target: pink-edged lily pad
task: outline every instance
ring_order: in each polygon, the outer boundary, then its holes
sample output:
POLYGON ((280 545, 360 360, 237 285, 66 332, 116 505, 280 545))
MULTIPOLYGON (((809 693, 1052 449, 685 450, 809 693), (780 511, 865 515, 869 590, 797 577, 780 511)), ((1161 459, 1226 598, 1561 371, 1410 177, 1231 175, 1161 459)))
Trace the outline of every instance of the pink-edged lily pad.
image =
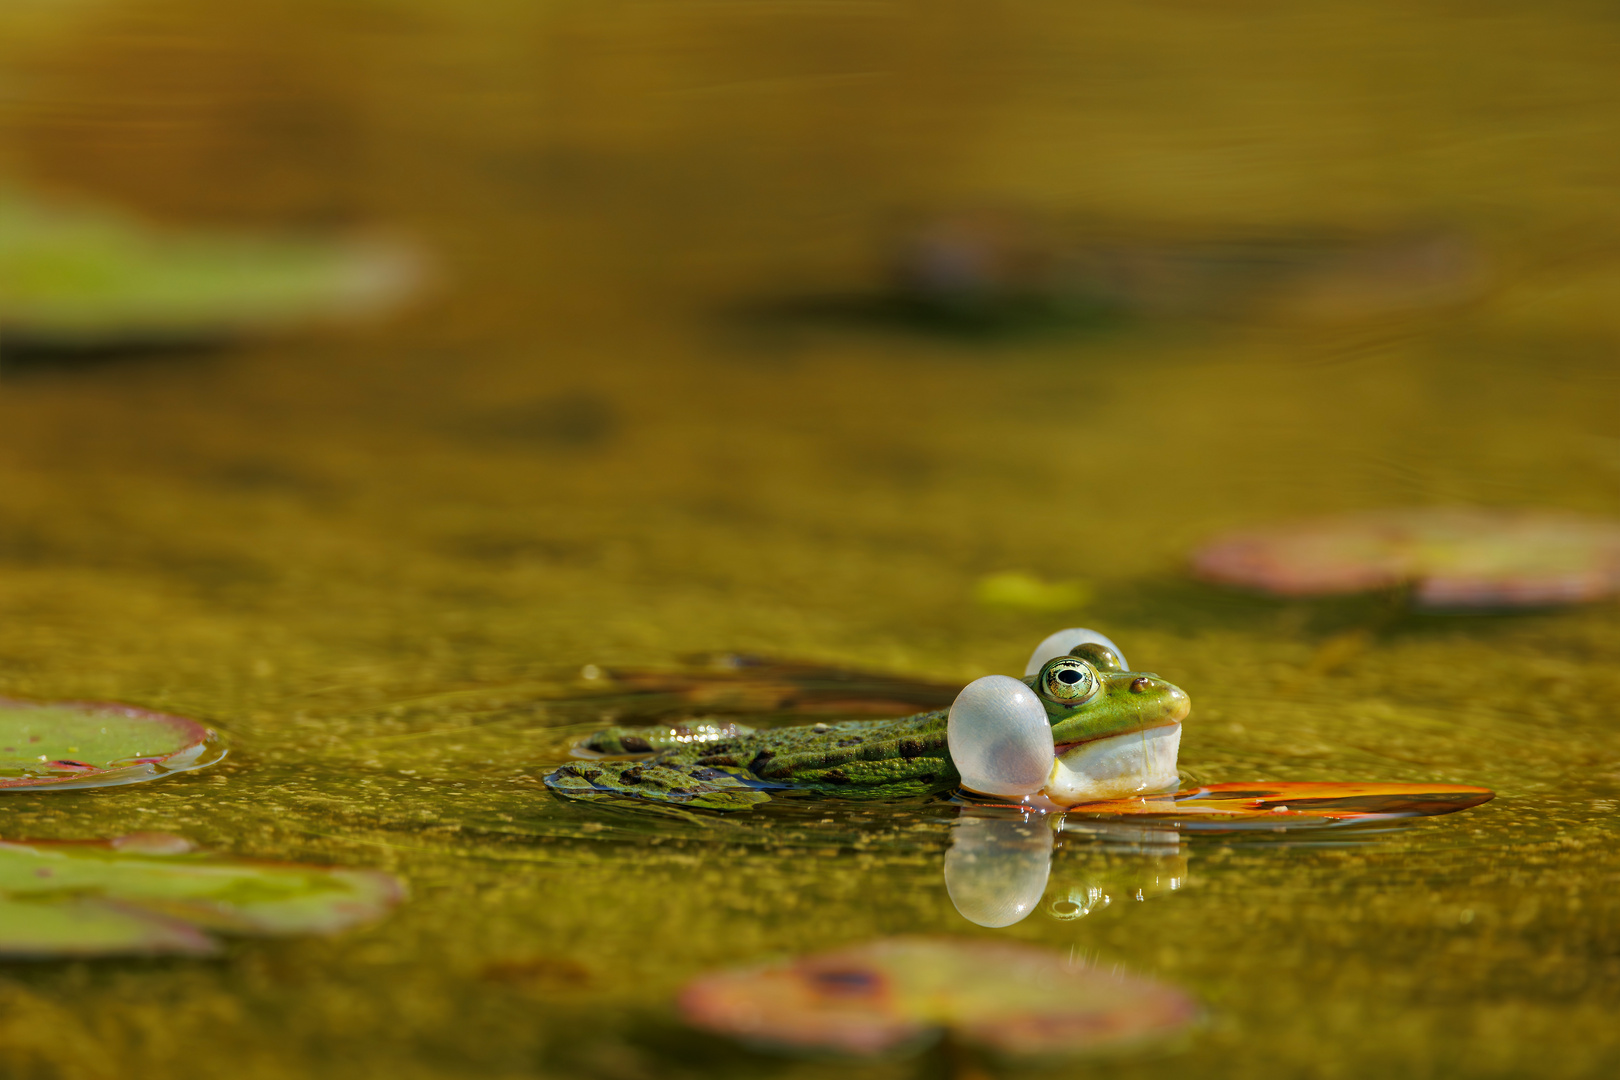
POLYGON ((1193 998, 1179 989, 1118 971, 1074 962, 1060 954, 1019 944, 899 937, 773 964, 700 976, 683 988, 678 1005, 687 1023, 764 1048, 792 1052, 873 1056, 921 1048, 947 1032, 960 1041, 1009 1057, 1042 1057, 1116 1051, 1166 1040, 1192 1023, 1200 1012, 1193 998))
POLYGON ((1292 597, 1324 596, 1410 585, 1416 606, 1435 609, 1468 609, 1546 606, 1589 601, 1620 592, 1620 522, 1565 513, 1456 508, 1382 511, 1325 518, 1230 534, 1206 544, 1193 555, 1192 571, 1203 580, 1292 597))
POLYGON ((1464 785, 1366 782, 1255 782, 1214 784, 1168 794, 1082 804, 1069 808, 1068 814, 1084 816, 1146 818, 1193 827, 1237 827, 1367 823, 1446 814, 1479 806, 1495 797, 1491 789, 1464 785))
POLYGON ((105 841, 0 841, 0 957, 45 958, 212 953, 221 948, 217 935, 276 936, 331 933, 381 918, 404 897, 404 887, 397 878, 377 871, 232 859, 195 851, 181 838, 158 834, 139 834, 105 841))
POLYGON ((135 783, 214 764, 226 755, 217 733, 194 720, 118 704, 89 702, 34 702, 0 698, 0 789, 71 789, 135 783))

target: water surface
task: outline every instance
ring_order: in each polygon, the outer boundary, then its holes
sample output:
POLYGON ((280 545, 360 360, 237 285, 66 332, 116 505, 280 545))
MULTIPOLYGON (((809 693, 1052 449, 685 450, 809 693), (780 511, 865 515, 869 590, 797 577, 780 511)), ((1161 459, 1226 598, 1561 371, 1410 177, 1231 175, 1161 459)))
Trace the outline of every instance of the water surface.
POLYGON ((1217 530, 1304 513, 1441 502, 1620 510, 1617 150, 1620 25, 1594 4, 1240 7, 830 3, 590 4, 293 3, 242 11, 176 0, 158 5, 83 4, 52 25, 39 8, 3 52, 0 159, 33 185, 115 201, 167 221, 297 229, 381 225, 422 238, 444 263, 438 296, 389 326, 260 342, 221 352, 29 359, 0 372, 0 695, 124 701, 215 725, 234 748, 222 766, 125 790, 4 795, 4 835, 65 839, 161 829, 240 855, 382 868, 409 879, 413 898, 388 921, 332 939, 234 943, 221 961, 28 963, 0 967, 0 1068, 15 1076, 323 1076, 915 1076, 921 1064, 780 1063, 680 1028, 669 1002, 682 981, 709 968, 902 933, 1015 938, 1182 984, 1207 1001, 1212 1019, 1180 1055, 1109 1063, 1117 1076, 1605 1076, 1620 1065, 1620 863, 1611 840, 1620 787, 1620 613, 1614 605, 1474 618, 1408 614, 1384 599, 1279 604, 1188 584, 1180 569, 1189 546, 1217 530), (1491 805, 1344 846, 1204 840, 1177 845, 1179 886, 1130 899, 1131 855, 1077 834, 1060 838, 1043 909, 1002 931, 974 927, 951 907, 940 870, 956 808, 791 803, 705 820, 553 801, 538 780, 600 716, 577 701, 583 664, 667 666, 697 649, 741 650, 857 665, 949 683, 1018 669, 1035 641, 1074 622, 1096 626, 1193 696, 1181 764, 1197 780, 1427 780, 1495 787, 1491 805), (1491 288, 1464 307, 1336 321, 1137 317, 991 336, 838 320, 747 320, 738 306, 879 288, 885 246, 906 219, 990 202, 1151 238, 1425 225, 1453 230, 1489 253, 1491 288), (1088 607, 1030 615, 978 606, 976 582, 1004 570, 1094 585, 1088 607), (1103 875, 1119 895, 1080 918, 1070 897, 1103 875))

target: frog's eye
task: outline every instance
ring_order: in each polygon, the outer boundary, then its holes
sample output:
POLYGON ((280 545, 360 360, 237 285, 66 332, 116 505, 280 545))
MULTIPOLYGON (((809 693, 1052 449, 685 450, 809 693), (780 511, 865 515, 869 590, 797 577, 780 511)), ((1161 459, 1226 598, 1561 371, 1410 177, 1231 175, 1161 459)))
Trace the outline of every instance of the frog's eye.
POLYGON ((1095 697, 1102 683, 1095 668, 1086 660, 1073 656, 1059 658, 1048 663, 1041 671, 1037 679, 1037 686, 1042 696, 1054 702, 1068 706, 1077 706, 1095 697))
POLYGON ((965 788, 980 793, 1017 798, 1037 792, 1046 784, 1052 769, 1055 751, 1052 731, 1044 705, 1024 683, 1006 676, 992 675, 975 680, 960 692, 950 709, 947 730, 949 751, 965 788))
POLYGON ((1122 651, 1106 636, 1088 628, 1069 628, 1056 633, 1043 640, 1035 649, 1026 665, 1025 676, 1034 675, 1047 663, 1055 658, 1071 654, 1077 647, 1090 643, 1098 644, 1110 650, 1118 657, 1120 665, 1119 670, 1129 670, 1122 651))

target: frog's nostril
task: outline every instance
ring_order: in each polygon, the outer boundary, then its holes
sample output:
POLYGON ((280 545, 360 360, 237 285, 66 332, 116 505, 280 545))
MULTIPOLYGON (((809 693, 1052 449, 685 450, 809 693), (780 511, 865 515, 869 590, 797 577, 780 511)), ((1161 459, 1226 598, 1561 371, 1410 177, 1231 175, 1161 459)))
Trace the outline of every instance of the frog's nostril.
POLYGON ((1143 693, 1149 691, 1155 687, 1156 680, 1145 676, 1136 678, 1131 682, 1130 687, 1131 692, 1136 693, 1143 693))

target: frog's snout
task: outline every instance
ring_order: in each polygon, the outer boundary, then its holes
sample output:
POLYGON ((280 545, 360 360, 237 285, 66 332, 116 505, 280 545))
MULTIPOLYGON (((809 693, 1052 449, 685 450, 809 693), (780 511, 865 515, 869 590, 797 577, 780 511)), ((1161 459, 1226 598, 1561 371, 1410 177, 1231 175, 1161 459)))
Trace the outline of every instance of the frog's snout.
POLYGON ((1165 719, 1174 722, 1180 722, 1190 714, 1191 703, 1188 694, 1180 688, 1152 674, 1147 674, 1133 679, 1128 689, 1134 694, 1153 694, 1158 697, 1165 719))

